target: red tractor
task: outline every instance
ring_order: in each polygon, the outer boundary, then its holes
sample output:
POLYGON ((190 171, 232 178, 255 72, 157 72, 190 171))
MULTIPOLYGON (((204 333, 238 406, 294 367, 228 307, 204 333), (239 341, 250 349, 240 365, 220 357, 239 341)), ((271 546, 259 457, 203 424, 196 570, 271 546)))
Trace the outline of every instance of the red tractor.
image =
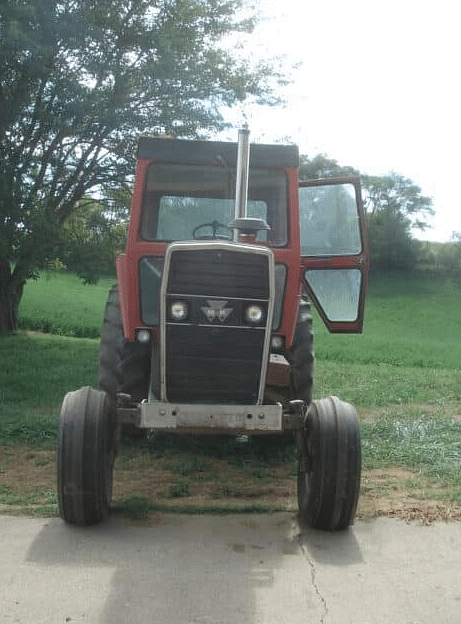
POLYGON ((300 518, 316 529, 339 530, 353 523, 359 494, 361 465, 360 434, 354 407, 334 397, 312 401, 313 355, 311 301, 331 332, 361 332, 368 267, 365 225, 359 180, 352 177, 298 183, 298 149, 294 146, 249 144, 248 130, 241 130, 238 143, 192 141, 145 137, 139 142, 131 216, 125 253, 116 259, 118 284, 109 294, 101 336, 99 390, 86 387, 66 395, 61 411, 58 448, 58 493, 60 516, 68 523, 84 525, 100 522, 107 514, 111 499, 113 467, 119 429, 124 423, 150 432, 238 434, 255 435, 294 434, 299 452, 298 499, 300 518))

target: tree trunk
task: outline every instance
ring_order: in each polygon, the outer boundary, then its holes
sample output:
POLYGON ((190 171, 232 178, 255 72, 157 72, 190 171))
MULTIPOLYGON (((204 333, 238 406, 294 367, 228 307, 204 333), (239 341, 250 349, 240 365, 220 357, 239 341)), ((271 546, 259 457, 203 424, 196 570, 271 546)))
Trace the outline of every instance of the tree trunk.
POLYGON ((11 271, 10 262, 0 258, 0 333, 10 333, 18 331, 19 327, 18 320, 18 311, 20 302, 22 297, 25 280, 19 277, 19 272, 15 270, 11 271))

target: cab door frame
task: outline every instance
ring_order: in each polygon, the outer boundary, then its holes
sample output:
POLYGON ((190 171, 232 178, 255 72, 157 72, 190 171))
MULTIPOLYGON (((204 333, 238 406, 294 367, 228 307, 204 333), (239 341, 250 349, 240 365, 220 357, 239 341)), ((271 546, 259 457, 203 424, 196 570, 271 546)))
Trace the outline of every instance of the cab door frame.
POLYGON ((299 201, 302 279, 304 287, 330 333, 361 333, 363 328, 365 299, 368 285, 369 255, 366 219, 362 198, 360 179, 356 176, 345 176, 336 178, 318 179, 299 182, 299 201), (321 222, 331 228, 331 232, 343 239, 343 246, 328 242, 324 227, 318 237, 315 233, 315 226, 321 222), (321 199, 321 193, 330 195, 333 199, 321 199), (327 218, 321 213, 331 211, 327 218), (344 198, 346 198, 347 208, 343 208, 344 198), (327 219, 331 215, 336 219, 327 219))

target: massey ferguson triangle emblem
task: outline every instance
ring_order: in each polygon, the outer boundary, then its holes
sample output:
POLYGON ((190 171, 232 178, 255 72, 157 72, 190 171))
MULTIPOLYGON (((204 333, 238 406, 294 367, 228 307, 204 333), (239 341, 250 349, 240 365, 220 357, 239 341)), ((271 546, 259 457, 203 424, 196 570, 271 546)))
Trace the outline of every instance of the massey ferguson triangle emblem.
POLYGON ((210 323, 214 322, 217 318, 222 323, 227 319, 233 310, 233 308, 225 307, 228 302, 220 300, 207 300, 208 307, 202 307, 201 309, 210 323))

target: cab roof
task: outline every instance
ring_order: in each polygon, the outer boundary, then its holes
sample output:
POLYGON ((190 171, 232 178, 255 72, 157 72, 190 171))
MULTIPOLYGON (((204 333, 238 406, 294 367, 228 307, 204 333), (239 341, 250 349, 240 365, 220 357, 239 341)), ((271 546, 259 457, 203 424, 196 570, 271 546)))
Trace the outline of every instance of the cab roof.
MULTIPOLYGON (((187 164, 227 166, 236 167, 237 157, 238 148, 237 143, 208 141, 196 141, 166 138, 149 137, 145 136, 140 138, 138 145, 137 158, 153 160, 164 162, 187 164)), ((298 147, 294 145, 273 145, 251 144, 250 149, 250 167, 268 167, 272 168, 299 167, 299 154, 298 147)))

